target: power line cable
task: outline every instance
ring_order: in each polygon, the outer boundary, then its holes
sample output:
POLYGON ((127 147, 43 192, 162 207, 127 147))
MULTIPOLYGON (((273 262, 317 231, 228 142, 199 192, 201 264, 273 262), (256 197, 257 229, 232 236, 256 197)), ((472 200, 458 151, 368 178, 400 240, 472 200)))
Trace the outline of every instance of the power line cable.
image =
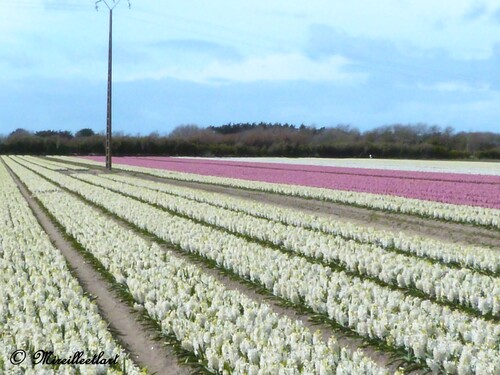
MULTIPOLYGON (((205 25, 210 28, 210 32, 197 32, 190 28, 177 27, 173 28, 169 26, 169 29, 173 29, 205 36, 212 36, 219 40, 223 39, 232 43, 243 44, 253 47, 275 50, 276 47, 282 47, 287 44, 292 46, 291 42, 284 42, 279 39, 266 37, 253 33, 244 32, 225 26, 218 25, 208 22, 192 19, 182 16, 157 12, 153 14, 141 9, 139 11, 148 15, 152 15, 161 19, 166 18, 172 21, 176 22, 205 25), (253 43, 246 40, 243 42, 235 36, 246 35, 251 36, 253 40, 266 41, 267 47, 261 43, 253 43), (227 31, 232 33, 232 37, 222 37, 218 34, 213 32, 214 28, 227 31)), ((459 71, 441 69, 424 65, 417 65, 405 63, 397 60, 382 59, 376 60, 367 56, 356 56, 351 58, 347 56, 350 61, 349 65, 353 66, 390 74, 398 73, 397 74, 414 78, 427 79, 431 79, 436 76, 451 77, 461 80, 479 80, 483 78, 479 76, 465 75, 459 71)), ((157 24, 165 25, 161 21, 156 21, 157 24)), ((293 48, 297 48, 297 45, 293 45, 293 48)), ((149 18, 147 22, 152 22, 149 18)))
MULTIPOLYGON (((182 26, 173 26, 169 24, 168 29, 201 37, 205 39, 213 39, 226 42, 237 46, 244 45, 252 48, 276 51, 276 49, 297 49, 301 46, 279 38, 273 38, 214 23, 168 13, 154 12, 138 7, 134 7, 135 13, 129 17, 137 22, 165 26, 165 18, 182 26), (201 29, 196 30, 193 25, 201 26, 201 29), (214 30, 224 31, 224 33, 220 33, 214 30), (191 25, 191 27, 182 27, 185 25, 191 25)), ((427 80, 442 77, 446 79, 456 79, 464 81, 475 80, 481 80, 485 78, 481 76, 464 75, 463 72, 421 65, 410 64, 396 60, 384 59, 374 59, 367 56, 355 56, 351 57, 347 54, 340 54, 349 58, 348 66, 361 68, 388 74, 393 74, 427 80)), ((11 7, 18 7, 47 11, 51 10, 70 11, 90 11, 91 6, 82 4, 64 3, 56 1, 48 3, 43 3, 26 0, 17 1, 5 0, 0 3, 11 7)))
POLYGON ((11 8, 18 8, 38 10, 66 10, 70 11, 75 10, 87 10, 91 8, 82 4, 77 4, 57 2, 44 3, 29 1, 21 1, 17 2, 11 1, 0 1, 0 6, 3 6, 11 8))
POLYGON ((224 31, 233 35, 243 36, 247 36, 250 38, 254 38, 271 43, 273 46, 282 45, 292 45, 289 40, 280 38, 265 36, 261 34, 245 31, 231 27, 210 22, 178 15, 170 13, 156 12, 151 12, 147 10, 143 9, 137 9, 138 12, 146 15, 155 17, 163 19, 168 19, 175 22, 181 22, 184 24, 198 25, 202 25, 208 29, 212 30, 217 29, 224 31))
MULTIPOLYGON (((193 28, 169 25, 168 30, 171 31, 175 31, 200 37, 206 40, 216 40, 220 45, 220 40, 234 46, 239 46, 243 45, 254 48, 276 51, 276 49, 283 49, 283 44, 263 44, 239 37, 234 33, 230 37, 226 34, 222 34, 215 32, 212 30, 197 30, 193 28)), ((156 21, 151 21, 150 19, 146 19, 142 16, 132 15, 130 17, 136 21, 147 24, 153 24, 161 26, 165 26, 165 23, 158 20, 156 21)))

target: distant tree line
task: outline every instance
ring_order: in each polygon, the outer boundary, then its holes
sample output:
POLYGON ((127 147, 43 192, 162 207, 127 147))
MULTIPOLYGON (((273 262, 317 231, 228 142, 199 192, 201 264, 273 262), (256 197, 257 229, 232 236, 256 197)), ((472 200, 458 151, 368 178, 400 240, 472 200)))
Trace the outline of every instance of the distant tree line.
MULTIPOLYGON (((456 132, 450 127, 445 128, 423 124, 409 125, 396 124, 362 132, 348 125, 320 128, 302 125, 259 123, 238 123, 202 128, 195 125, 179 126, 166 136, 160 136, 157 132, 146 135, 126 135, 119 133, 113 135, 113 155, 168 155, 191 156, 273 156, 296 157, 367 157, 371 155, 376 158, 449 159, 500 159, 500 134, 488 132, 456 132)), ((8 135, 0 138, 0 154, 19 154, 86 155, 91 154, 102 155, 105 151, 105 137, 103 133, 97 134, 91 129, 82 129, 74 134, 68 131, 45 130, 32 133, 24 129, 18 129, 8 135)))

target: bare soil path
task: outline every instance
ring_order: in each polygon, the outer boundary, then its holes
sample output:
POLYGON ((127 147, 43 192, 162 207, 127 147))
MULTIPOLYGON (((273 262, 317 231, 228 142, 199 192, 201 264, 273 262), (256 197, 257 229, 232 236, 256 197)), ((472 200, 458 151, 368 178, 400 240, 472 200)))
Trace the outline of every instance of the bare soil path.
MULTIPOLYGON (((398 368, 398 363, 388 364, 393 361, 387 354, 378 351, 370 347, 364 347, 362 340, 350 337, 346 337, 326 324, 320 324, 311 322, 307 314, 300 314, 291 308, 283 307, 277 299, 260 294, 254 289, 245 283, 229 276, 220 270, 208 267, 204 262, 195 260, 187 253, 159 244, 166 251, 172 253, 175 257, 180 258, 189 263, 194 264, 205 273, 213 277, 228 289, 236 290, 254 301, 267 304, 271 307, 272 311, 280 315, 286 316, 291 319, 300 321, 313 332, 317 330, 321 332, 323 338, 326 342, 332 335, 336 335, 338 341, 341 346, 354 350, 360 349, 375 362, 394 371, 398 368)), ((97 208, 103 214, 114 220, 118 224, 132 230, 143 238, 148 241, 158 241, 155 236, 145 234, 130 223, 120 218, 113 216, 101 209, 97 208)), ((100 174, 106 171, 100 168, 98 169, 91 169, 86 173, 100 174)), ((152 177, 153 179, 165 182, 164 179, 152 177)), ((138 177, 145 177, 139 173, 138 177)), ((73 172, 65 172, 64 173, 70 174, 73 172)))
POLYGON ((157 334, 141 323, 138 319, 138 313, 134 311, 124 302, 119 299, 106 280, 96 271, 61 233, 48 216, 9 168, 9 172, 32 210, 41 226, 49 236, 55 247, 60 250, 84 290, 95 297, 101 315, 110 325, 111 330, 117 340, 130 354, 131 359, 140 367, 147 368, 149 373, 163 374, 168 375, 177 374, 182 375, 191 373, 190 369, 182 366, 177 362, 177 358, 171 349, 162 345, 155 338, 157 334))
POLYGON ((283 307, 276 298, 258 293, 256 290, 244 282, 229 276, 219 269, 208 267, 205 262, 196 260, 186 252, 174 249, 160 243, 154 235, 149 235, 140 230, 132 224, 123 219, 109 214, 103 210, 97 208, 105 215, 124 227, 133 231, 147 241, 153 241, 158 243, 163 250, 172 254, 172 255, 198 267, 206 274, 211 276, 227 288, 231 290, 236 290, 251 299, 259 303, 264 303, 268 304, 273 312, 291 319, 300 321, 313 332, 319 329, 325 342, 333 335, 337 336, 337 340, 341 346, 354 350, 360 349, 375 362, 380 365, 391 369, 395 371, 398 367, 398 363, 388 365, 392 361, 386 353, 379 352, 369 347, 363 347, 363 340, 350 337, 346 337, 327 324, 320 324, 311 322, 307 314, 301 314, 291 308, 283 307))
MULTIPOLYGON (((264 192, 260 192, 194 182, 188 182, 158 177, 140 173, 115 170, 113 173, 134 176, 150 180, 212 192, 220 193, 257 201, 296 209, 314 214, 352 222, 364 226, 370 226, 377 229, 402 232, 409 235, 417 235, 457 244, 483 246, 500 250, 500 231, 472 225, 453 223, 417 217, 417 216, 385 212, 329 202, 287 196, 264 192)), ((108 173, 104 167, 84 165, 90 168, 89 173, 108 173)), ((76 162, 69 164, 83 165, 76 162)))

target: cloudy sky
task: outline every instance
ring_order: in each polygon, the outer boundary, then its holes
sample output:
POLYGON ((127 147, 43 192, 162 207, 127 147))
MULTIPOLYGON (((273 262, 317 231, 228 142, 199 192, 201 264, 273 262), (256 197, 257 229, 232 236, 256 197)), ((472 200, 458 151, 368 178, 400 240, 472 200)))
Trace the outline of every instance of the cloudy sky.
MULTIPOLYGON (((363 130, 394 123, 425 123, 453 127, 458 130, 500 131, 500 2, 491 0, 480 1, 464 0, 445 1, 425 0, 337 0, 211 1, 189 0, 176 2, 166 1, 131 0, 131 10, 124 0, 114 10, 114 94, 113 130, 132 134, 167 133, 179 124, 218 125, 231 122, 282 122, 321 126, 349 124, 363 130)), ((21 127, 31 130, 60 129, 76 131, 86 126, 103 132, 106 121, 106 95, 108 10, 103 2, 96 12, 93 0, 0 0, 0 135, 21 127)))

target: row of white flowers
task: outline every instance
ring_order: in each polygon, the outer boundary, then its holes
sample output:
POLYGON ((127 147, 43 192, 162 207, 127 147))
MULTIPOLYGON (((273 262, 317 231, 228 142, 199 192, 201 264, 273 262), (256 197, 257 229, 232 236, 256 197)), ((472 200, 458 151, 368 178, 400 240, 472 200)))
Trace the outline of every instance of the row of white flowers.
POLYGON ((281 246, 293 252, 329 262, 338 262, 348 270, 379 279, 383 282, 405 288, 415 288, 437 299, 470 307, 484 314, 500 315, 500 279, 483 275, 467 269, 458 269, 416 258, 391 252, 372 244, 362 244, 302 228, 292 227, 279 223, 199 202, 127 184, 88 174, 80 174, 73 177, 158 205, 185 216, 223 228, 227 230, 281 246))
POLYGON ((436 260, 445 263, 453 263, 479 270, 500 273, 500 254, 498 250, 484 247, 460 245, 437 240, 420 236, 410 235, 400 232, 381 230, 368 226, 362 226, 335 218, 310 214, 305 212, 271 204, 244 199, 224 194, 210 192, 167 184, 134 177, 114 174, 101 174, 100 176, 108 179, 154 190, 223 208, 282 223, 288 225, 312 229, 348 239, 352 239, 363 243, 374 244, 387 249, 395 248, 401 251, 436 260))
MULTIPOLYGON (((273 313, 268 305, 255 302, 236 291, 229 290, 212 277, 205 274, 198 268, 177 258, 154 243, 147 242, 137 235, 66 192, 52 193, 38 192, 37 197, 52 214, 76 240, 98 259, 117 281, 127 286, 137 303, 143 306, 153 319, 157 320, 167 334, 174 334, 185 349, 195 353, 211 370, 225 373, 252 374, 388 374, 387 370, 376 365, 360 352, 352 354, 338 345, 334 337, 324 342, 319 332, 312 333, 299 322, 273 313)), ((44 180, 28 170, 9 162, 10 166, 29 188, 35 190, 44 180)))
POLYGON ((244 278, 252 280, 264 286, 276 295, 295 303, 304 304, 316 312, 328 315, 331 319, 363 336, 383 340, 389 345, 405 349, 426 362, 433 371, 466 374, 476 373, 495 374, 500 370, 500 352, 498 346, 500 339, 500 325, 447 308, 423 299, 407 296, 403 292, 389 290, 372 282, 350 277, 342 272, 333 272, 330 268, 308 262, 304 258, 288 256, 280 252, 182 218, 176 217, 149 205, 102 188, 91 185, 64 175, 33 166, 47 177, 122 218, 151 233, 178 246, 186 251, 196 253, 214 261, 220 266, 232 271, 244 278))
MULTIPOLYGON (((94 374, 98 373, 121 374, 124 366, 127 374, 139 374, 139 370, 131 361, 126 353, 114 340, 107 328, 107 323, 99 316, 97 306, 86 297, 77 281, 71 274, 61 253, 53 247, 47 235, 42 229, 2 163, 0 162, 0 333, 0 373, 21 374, 61 373, 70 374, 94 374), (117 355, 119 368, 111 368, 107 365, 63 365, 57 370, 49 365, 35 364, 40 358, 34 354, 40 350, 51 351, 60 358, 67 358, 82 350, 88 359, 104 351, 104 357, 114 359, 117 355), (16 366, 11 363, 10 358, 16 350, 26 350, 26 358, 22 364, 16 366)), ((40 191, 46 184, 42 184, 36 188, 40 191)), ((21 353, 12 359, 21 359, 21 353)))
POLYGON ((82 166, 77 166, 70 164, 66 163, 62 163, 51 160, 43 159, 38 157, 28 156, 19 156, 24 160, 41 165, 51 170, 60 171, 84 171, 89 169, 82 166))
POLYGON ((175 157, 175 159, 196 159, 205 161, 208 160, 229 161, 259 163, 271 163, 320 166, 351 168, 359 168, 360 170, 373 169, 404 171, 430 172, 445 173, 487 175, 500 176, 500 166, 495 163, 488 162, 466 161, 422 160, 406 160, 390 159, 344 158, 340 159, 336 158, 311 158, 303 157, 297 158, 275 157, 175 157))
MULTIPOLYGON (((285 195, 316 199, 353 205, 374 209, 407 214, 414 214, 432 218, 456 222, 462 222, 490 226, 500 229, 500 210, 466 205, 458 205, 386 195, 302 186, 272 183, 201 175, 169 171, 165 170, 132 166, 121 164, 115 164, 114 168, 122 170, 143 173, 166 178, 184 181, 211 184, 253 190, 271 192, 285 195)), ((91 165, 103 165, 92 160, 65 157, 61 159, 91 165)))

